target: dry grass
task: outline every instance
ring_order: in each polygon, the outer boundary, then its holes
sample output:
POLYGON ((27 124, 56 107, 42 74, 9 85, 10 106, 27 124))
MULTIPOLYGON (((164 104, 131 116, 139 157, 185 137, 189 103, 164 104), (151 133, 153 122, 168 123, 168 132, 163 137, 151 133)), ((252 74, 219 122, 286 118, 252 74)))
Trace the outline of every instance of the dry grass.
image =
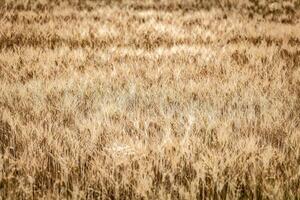
POLYGON ((181 0, 143 1, 128 0, 118 1, 63 1, 47 0, 33 1, 1 0, 0 17, 0 199, 213 199, 300 199, 300 44, 299 1, 279 1, 275 3, 255 1, 185 1, 181 0))

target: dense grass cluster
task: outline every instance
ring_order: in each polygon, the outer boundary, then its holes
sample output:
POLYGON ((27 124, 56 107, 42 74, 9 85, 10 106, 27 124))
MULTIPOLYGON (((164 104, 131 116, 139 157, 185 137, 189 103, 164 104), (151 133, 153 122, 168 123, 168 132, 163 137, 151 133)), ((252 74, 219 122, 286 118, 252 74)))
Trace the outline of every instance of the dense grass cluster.
POLYGON ((0 6, 0 199, 300 199, 300 44, 299 1, 254 1, 216 0, 212 1, 198 0, 150 0, 142 1, 132 0, 114 1, 2 0, 0 6))

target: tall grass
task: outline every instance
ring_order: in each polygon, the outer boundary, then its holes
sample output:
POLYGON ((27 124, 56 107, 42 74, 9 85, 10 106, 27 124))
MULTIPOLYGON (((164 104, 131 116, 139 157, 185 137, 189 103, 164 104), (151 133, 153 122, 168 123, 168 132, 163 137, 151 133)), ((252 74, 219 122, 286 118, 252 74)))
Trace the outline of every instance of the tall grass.
POLYGON ((178 1, 135 1, 131 0, 117 1, 16 1, 7 0, 1 1, 0 24, 0 199, 300 199, 300 50, 299 1, 286 2, 230 1, 178 1))

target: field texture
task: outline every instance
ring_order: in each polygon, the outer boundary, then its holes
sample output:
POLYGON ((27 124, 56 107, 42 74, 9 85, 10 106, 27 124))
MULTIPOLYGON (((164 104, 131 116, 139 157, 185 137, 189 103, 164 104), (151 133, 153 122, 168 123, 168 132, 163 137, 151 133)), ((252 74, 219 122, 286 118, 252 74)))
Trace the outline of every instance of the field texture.
POLYGON ((147 0, 99 1, 93 0, 75 1, 41 0, 35 1, 0 0, 0 199, 211 199, 300 199, 300 1, 212 0, 147 0))

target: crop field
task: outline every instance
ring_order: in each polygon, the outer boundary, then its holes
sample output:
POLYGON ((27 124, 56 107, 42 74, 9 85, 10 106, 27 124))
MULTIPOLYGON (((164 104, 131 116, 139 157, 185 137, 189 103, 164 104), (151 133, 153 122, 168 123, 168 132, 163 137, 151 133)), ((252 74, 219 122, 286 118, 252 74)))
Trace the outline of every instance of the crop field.
POLYGON ((283 199, 300 199, 300 1, 214 0, 105 0, 34 0, 0 0, 0 200, 19 199, 174 199, 283 199))

